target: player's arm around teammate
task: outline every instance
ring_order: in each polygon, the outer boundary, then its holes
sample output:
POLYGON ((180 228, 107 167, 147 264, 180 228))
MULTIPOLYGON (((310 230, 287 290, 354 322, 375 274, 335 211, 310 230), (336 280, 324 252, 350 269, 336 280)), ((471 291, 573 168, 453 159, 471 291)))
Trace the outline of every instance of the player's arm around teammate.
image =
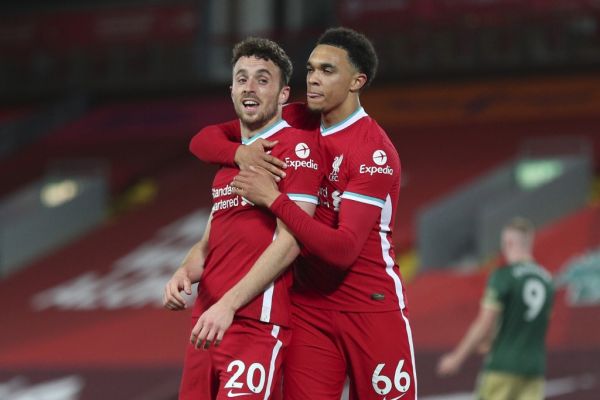
POLYGON ((212 212, 208 220, 203 237, 189 251, 181 265, 175 272, 169 281, 165 285, 163 296, 163 306, 168 309, 175 311, 186 309, 187 305, 180 292, 182 291, 191 296, 192 292, 191 284, 199 282, 204 268, 204 264, 208 250, 208 241, 210 233, 210 225, 212 217, 212 212))
MULTIPOLYGON (((298 243, 287 227, 281 221, 277 220, 276 237, 252 267, 250 271, 217 302, 201 315, 191 333, 190 340, 197 348, 207 348, 213 344, 217 347, 231 324, 237 311, 260 293, 285 270, 295 259, 299 255, 300 249, 298 243)), ((317 205, 304 202, 296 203, 308 214, 312 216, 317 205)))
POLYGON ((210 163, 227 166, 238 167, 242 170, 247 170, 250 166, 254 166, 265 169, 278 182, 286 176, 285 170, 286 166, 285 162, 271 155, 270 151, 278 144, 277 140, 272 141, 264 139, 258 139, 249 145, 240 145, 239 123, 237 119, 222 124, 210 125, 202 129, 192 138, 189 148, 191 152, 201 160, 210 163))
POLYGON ((256 168, 251 168, 246 171, 241 171, 231 184, 238 194, 247 198, 255 204, 269 208, 275 215, 288 223, 295 237, 305 246, 309 253, 325 261, 332 266, 343 269, 350 267, 357 259, 363 246, 380 214, 380 208, 353 201, 342 201, 340 205, 338 226, 334 228, 328 226, 307 216, 292 202, 288 202, 279 191, 268 174, 256 168))

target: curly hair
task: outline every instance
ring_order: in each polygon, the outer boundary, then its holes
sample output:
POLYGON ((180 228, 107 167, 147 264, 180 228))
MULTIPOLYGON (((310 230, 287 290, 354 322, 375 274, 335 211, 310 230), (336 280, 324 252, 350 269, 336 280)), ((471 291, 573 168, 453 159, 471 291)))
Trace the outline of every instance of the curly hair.
POLYGON ((278 66, 281 72, 281 86, 287 86, 293 71, 293 66, 291 60, 284 50, 275 42, 265 38, 249 37, 235 45, 232 52, 232 58, 231 63, 233 67, 241 57, 254 57, 266 60, 271 61, 278 66))
POLYGON ((367 80, 363 88, 366 88, 373 80, 376 74, 378 63, 378 58, 372 42, 364 35, 351 29, 343 27, 337 27, 326 30, 318 40, 316 45, 329 45, 346 50, 350 61, 357 70, 367 76, 367 80))

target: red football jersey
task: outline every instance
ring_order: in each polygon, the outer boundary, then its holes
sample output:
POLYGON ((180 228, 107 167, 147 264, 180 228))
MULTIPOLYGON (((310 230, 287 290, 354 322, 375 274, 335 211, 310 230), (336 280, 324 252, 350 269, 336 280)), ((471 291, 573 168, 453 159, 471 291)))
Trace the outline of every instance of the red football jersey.
MULTIPOLYGON (((401 309, 405 307, 404 291, 392 244, 392 231, 399 194, 401 165, 397 152, 384 130, 360 108, 341 123, 328 128, 321 127, 319 145, 325 174, 319 193, 319 202, 314 219, 334 228, 338 226, 338 213, 340 204, 347 201, 358 202, 380 209, 379 218, 373 226, 357 259, 348 269, 342 270, 332 267, 323 261, 309 255, 299 259, 295 268, 295 281, 294 302, 314 307, 357 312, 363 312, 401 309)), ((350 218, 362 218, 359 214, 350 218)))
MULTIPOLYGON (((205 263, 205 268, 198 286, 198 296, 192 315, 199 315, 213 304, 248 272, 262 253, 274 239, 277 221, 269 211, 252 205, 243 198, 234 193, 230 184, 239 171, 236 167, 223 167, 217 172, 212 186, 213 204, 213 211, 209 241, 209 250, 205 263)), ((243 140, 243 144, 250 144, 260 138, 280 141, 271 154, 288 163, 287 176, 279 184, 279 190, 293 200, 317 204, 318 187, 322 179, 321 162, 317 144, 317 134, 313 131, 304 131, 291 128, 285 120, 281 120, 248 140, 243 140)), ((236 315, 285 326, 289 326, 289 288, 291 284, 291 275, 285 272, 260 295, 238 311, 236 315)))

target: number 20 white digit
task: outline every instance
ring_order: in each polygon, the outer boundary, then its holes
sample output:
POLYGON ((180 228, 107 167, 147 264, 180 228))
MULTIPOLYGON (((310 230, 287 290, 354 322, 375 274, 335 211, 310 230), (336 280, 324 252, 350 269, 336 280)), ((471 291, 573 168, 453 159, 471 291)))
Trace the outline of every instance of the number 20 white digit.
POLYGON ((527 307, 524 317, 526 321, 531 321, 537 317, 543 307, 546 297, 546 290, 544 284, 537 279, 529 278, 524 284, 522 293, 524 302, 527 307))
MULTIPOLYGON (((375 369, 372 378, 372 384, 374 389, 379 395, 388 395, 392 389, 392 380, 385 375, 381 375, 381 370, 385 367, 385 363, 379 363, 375 369), (380 384, 383 384, 383 388, 380 388, 380 384)), ((402 370, 405 360, 400 360, 396 368, 394 379, 394 387, 399 391, 403 393, 407 392, 410 387, 411 382, 411 378, 408 372, 402 370), (404 386, 401 382, 404 381, 404 386)))
MULTIPOLYGON (((249 366, 246 378, 246 382, 248 387, 252 392, 257 393, 261 392, 264 388, 266 377, 266 372, 264 367, 258 363, 254 363, 249 366), (254 384, 255 379, 255 375, 258 371, 259 376, 257 385, 254 384)), ((228 365, 227 372, 231 372, 235 367, 237 369, 225 385, 224 388, 229 389, 233 388, 240 389, 243 387, 243 383, 237 382, 238 378, 244 373, 246 367, 243 361, 239 360, 235 360, 228 365)))

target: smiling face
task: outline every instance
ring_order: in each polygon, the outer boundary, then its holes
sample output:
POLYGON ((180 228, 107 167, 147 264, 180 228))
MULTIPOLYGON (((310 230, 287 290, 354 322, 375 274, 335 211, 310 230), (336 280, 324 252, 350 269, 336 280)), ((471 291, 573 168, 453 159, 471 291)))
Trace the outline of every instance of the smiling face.
POLYGON ((280 118, 281 105, 285 103, 289 95, 289 86, 281 86, 281 71, 272 61, 250 56, 243 56, 238 59, 233 68, 233 79, 231 89, 232 99, 236 113, 240 120, 243 128, 245 127, 248 131, 256 131, 280 118))

